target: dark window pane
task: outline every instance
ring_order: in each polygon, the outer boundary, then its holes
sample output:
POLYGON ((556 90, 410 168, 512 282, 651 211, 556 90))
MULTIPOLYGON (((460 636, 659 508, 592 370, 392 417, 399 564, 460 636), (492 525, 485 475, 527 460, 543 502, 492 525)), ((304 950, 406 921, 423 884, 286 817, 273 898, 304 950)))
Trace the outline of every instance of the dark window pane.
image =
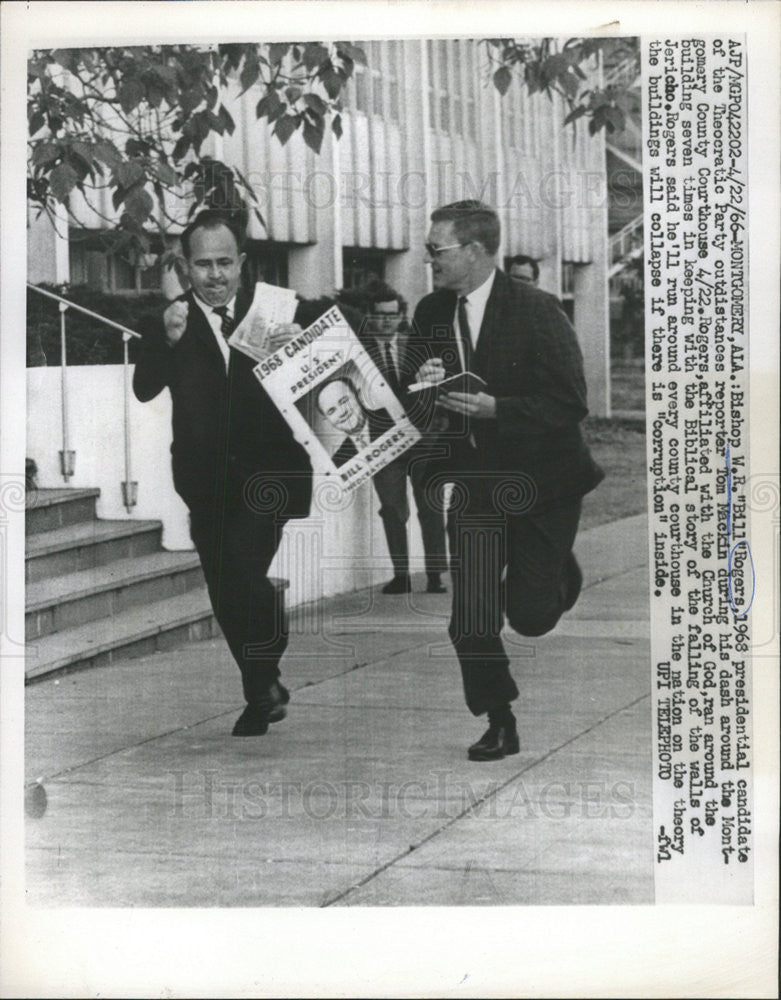
POLYGON ((355 81, 356 103, 356 107, 357 111, 368 112, 368 91, 367 80, 365 71, 361 70, 356 72, 355 81))
POLYGON ((372 94, 373 113, 379 116, 383 116, 383 81, 379 74, 372 74, 373 96, 372 94))
POLYGON ((445 96, 440 98, 440 127, 442 131, 449 131, 450 127, 450 105, 449 98, 445 96))
POLYGON ((399 101, 399 83, 394 79, 389 82, 389 116, 392 120, 397 121, 400 119, 399 101))

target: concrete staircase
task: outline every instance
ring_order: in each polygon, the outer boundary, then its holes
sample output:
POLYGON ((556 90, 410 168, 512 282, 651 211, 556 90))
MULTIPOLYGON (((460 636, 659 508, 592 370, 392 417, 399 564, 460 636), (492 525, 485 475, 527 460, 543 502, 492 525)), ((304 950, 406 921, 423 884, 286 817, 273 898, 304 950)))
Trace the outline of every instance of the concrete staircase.
POLYGON ((220 634, 211 609, 199 561, 195 552, 166 552, 161 549, 161 523, 157 521, 123 520, 99 520, 94 507, 99 489, 37 489, 27 494, 26 531, 26 678, 28 682, 58 673, 116 662, 120 658, 137 656, 220 634))

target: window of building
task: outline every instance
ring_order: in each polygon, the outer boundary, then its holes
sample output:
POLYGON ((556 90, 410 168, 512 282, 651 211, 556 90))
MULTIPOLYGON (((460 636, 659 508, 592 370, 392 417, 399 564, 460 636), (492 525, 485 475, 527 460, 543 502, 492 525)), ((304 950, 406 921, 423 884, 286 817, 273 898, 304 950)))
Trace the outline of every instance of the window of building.
POLYGON ((429 96, 430 125, 433 129, 474 139, 477 134, 477 115, 475 99, 476 83, 474 55, 474 43, 466 40, 428 40, 427 53, 429 73, 429 96))
POLYGON ((150 253, 138 260, 121 251, 112 253, 108 233, 98 230, 71 230, 69 237, 69 255, 70 277, 72 285, 86 285, 92 288, 120 294, 134 294, 160 291, 162 275, 159 256, 163 249, 160 237, 151 237, 150 253))
POLYGON ((242 274, 244 287, 253 288, 257 282, 263 282, 281 287, 289 287, 288 268, 289 247, 285 244, 268 241, 254 240, 247 240, 244 249, 246 256, 242 274))
POLYGON ((348 84, 346 91, 346 100, 349 107, 359 112, 395 121, 400 121, 400 51, 398 42, 372 41, 355 43, 366 52, 368 66, 355 65, 352 84, 348 84))
POLYGON ((345 247, 343 251, 343 279, 342 284, 345 289, 351 289, 361 286, 373 275, 384 281, 385 277, 386 253, 383 251, 363 248, 345 247))
POLYGON ((562 261, 561 288, 562 291, 561 298, 563 308, 569 319, 574 324, 575 289, 576 273, 576 269, 578 265, 570 261, 562 261))

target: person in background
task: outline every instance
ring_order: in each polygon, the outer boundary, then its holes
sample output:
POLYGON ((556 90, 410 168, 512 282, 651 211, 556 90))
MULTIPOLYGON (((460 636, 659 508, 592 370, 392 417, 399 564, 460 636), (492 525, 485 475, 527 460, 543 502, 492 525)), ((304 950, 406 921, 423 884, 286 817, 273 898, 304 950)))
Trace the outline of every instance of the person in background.
POLYGON ((507 272, 511 278, 531 285, 537 288, 539 280, 539 266, 536 260, 523 254, 519 254, 511 258, 507 272))
MULTIPOLYGON (((384 594, 408 593, 411 589, 407 529, 409 514, 407 479, 411 480, 422 536, 428 593, 445 593, 441 575, 448 570, 445 542, 445 526, 444 505, 438 493, 431 489, 426 473, 428 442, 422 441, 374 475, 373 481, 381 505, 380 512, 395 576, 381 589, 384 594)), ((339 303, 359 309, 364 315, 359 338, 388 386, 400 401, 404 403, 404 387, 410 380, 405 370, 408 329, 405 300, 396 290, 378 278, 373 277, 356 289, 338 292, 339 303)))

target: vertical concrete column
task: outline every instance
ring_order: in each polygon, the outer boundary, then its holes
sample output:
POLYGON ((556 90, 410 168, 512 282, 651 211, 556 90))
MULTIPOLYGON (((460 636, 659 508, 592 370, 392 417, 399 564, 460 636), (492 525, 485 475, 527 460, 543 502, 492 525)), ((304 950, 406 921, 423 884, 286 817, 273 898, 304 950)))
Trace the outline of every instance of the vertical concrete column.
POLYGON ((404 84, 402 94, 402 113, 403 143, 406 148, 405 167, 395 194, 404 212, 408 249, 402 253, 390 255, 386 262, 386 275, 388 282, 399 290, 408 301, 412 313, 416 304, 431 288, 430 269, 424 265, 424 244, 429 224, 429 217, 432 210, 431 155, 431 141, 429 117, 429 80, 426 47, 426 42, 409 40, 403 43, 404 84))
MULTIPOLYGON (((609 348, 609 304, 605 262, 607 239, 605 222, 604 239, 599 239, 595 231, 592 235, 592 246, 602 245, 604 249, 599 254, 595 253, 591 263, 575 268, 574 306, 574 323, 583 355, 590 412, 592 416, 607 417, 611 416, 609 348)), ((596 231, 597 220, 593 223, 596 231)))
POLYGON ((331 294, 342 285, 341 185, 337 141, 329 129, 326 134, 317 167, 317 172, 304 187, 304 196, 311 199, 315 220, 316 242, 310 245, 292 248, 288 257, 288 269, 289 285, 304 297, 314 297, 331 294))

